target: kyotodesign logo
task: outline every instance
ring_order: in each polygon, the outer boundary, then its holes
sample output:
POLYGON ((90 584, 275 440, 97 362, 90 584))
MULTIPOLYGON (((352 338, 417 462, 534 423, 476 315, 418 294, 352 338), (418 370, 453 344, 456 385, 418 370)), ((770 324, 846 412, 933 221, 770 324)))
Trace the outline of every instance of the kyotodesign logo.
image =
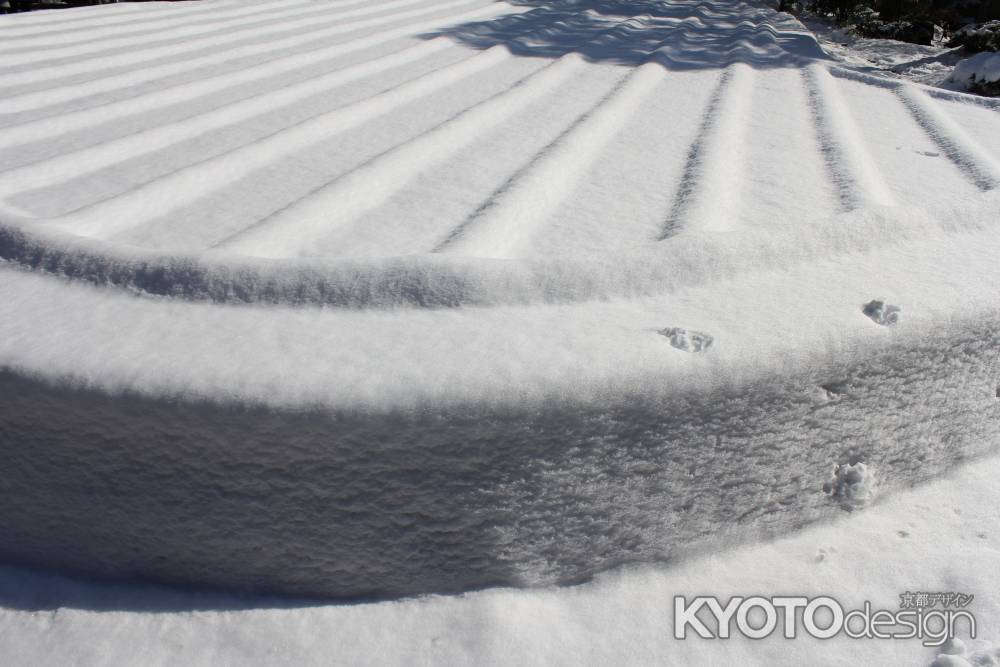
POLYGON ((706 639, 727 639, 736 634, 753 639, 764 639, 780 632, 784 638, 793 639, 804 634, 819 639, 828 639, 841 634, 854 639, 920 639, 925 646, 937 647, 956 636, 956 629, 966 628, 970 638, 976 638, 976 619, 966 608, 975 596, 959 593, 908 593, 900 594, 900 608, 894 610, 874 609, 871 602, 865 601, 861 608, 848 610, 834 598, 827 596, 809 598, 804 596, 746 597, 734 596, 724 602, 714 596, 674 597, 674 637, 679 640, 694 636, 706 639))

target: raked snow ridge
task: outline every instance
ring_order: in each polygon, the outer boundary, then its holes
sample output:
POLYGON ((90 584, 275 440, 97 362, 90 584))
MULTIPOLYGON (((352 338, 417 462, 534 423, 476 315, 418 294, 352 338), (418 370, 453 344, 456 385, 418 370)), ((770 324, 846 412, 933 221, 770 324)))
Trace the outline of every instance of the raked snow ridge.
POLYGON ((334 595, 398 594, 508 583, 575 581, 622 562, 668 559, 727 540, 773 534, 835 511, 816 490, 833 464, 863 460, 876 466, 890 491, 920 480, 994 443, 996 400, 996 299, 1000 297, 1000 116, 997 103, 837 68, 794 17, 743 1, 203 0, 0 17, 0 342, 0 390, 7 400, 0 440, 11 452, 0 490, 7 534, 0 556, 102 573, 334 595), (678 328, 707 333, 713 346, 694 353, 657 332, 678 328), (900 322, 882 327, 861 311, 875 298, 902 307, 900 322), (820 388, 831 382, 856 389, 836 399, 820 388), (87 412, 102 415, 100 429, 90 430, 87 412))
MULTIPOLYGON (((394 0, 380 4, 266 2, 236 7, 220 2, 109 26, 87 19, 37 37, 39 60, 32 55, 25 28, 9 27, 30 67, 9 66, 0 70, 3 170, 0 186, 1 252, 6 259, 126 287, 206 298, 269 301, 306 286, 286 284, 304 274, 324 282, 329 304, 394 301, 378 291, 346 296, 351 286, 334 284, 360 262, 369 273, 399 257, 426 258, 451 282, 458 268, 448 257, 500 258, 522 262, 508 271, 536 273, 548 260, 552 281, 572 283, 587 266, 627 263, 629 275, 662 275, 660 254, 671 253, 669 238, 682 233, 710 244, 723 231, 727 249, 760 233, 791 198, 813 219, 820 222, 860 207, 942 205, 941 191, 965 200, 972 191, 992 189, 1000 172, 994 152, 978 145, 961 126, 983 122, 986 135, 996 126, 996 115, 969 108, 961 96, 934 99, 914 86, 892 82, 896 95, 880 95, 908 127, 895 129, 941 149, 937 162, 909 161, 938 187, 920 188, 891 161, 875 159, 859 115, 871 115, 848 79, 834 77, 811 35, 789 17, 739 3, 541 3, 531 11, 471 0, 394 0), (669 133, 672 151, 620 198, 604 197, 589 179, 616 144, 633 140, 632 124, 641 124, 644 143, 669 133), (449 185, 452 171, 480 170, 481 146, 522 129, 526 119, 545 108, 553 132, 527 153, 515 148, 492 156, 503 168, 443 207, 435 193, 449 185), (808 117, 788 180, 752 181, 757 165, 784 163, 755 123, 808 117), (235 264, 246 281, 209 292, 175 281, 153 288, 136 269, 215 283, 235 264), (704 119, 694 128, 672 127, 680 116, 704 119), (400 220, 400 201, 420 222, 400 220), (885 180, 890 170, 906 185, 894 189, 885 180), (700 88, 714 91, 699 109, 700 88), (306 170, 303 178, 274 174, 306 170), (568 257, 584 269, 564 269, 568 257), (627 259, 606 250, 627 249, 627 259)), ((662 278, 638 279, 623 287, 611 272, 599 295, 663 292, 662 278)), ((502 287, 486 302, 550 299, 543 294, 504 294, 502 287)), ((419 304, 452 303, 415 286, 408 299, 419 304)))

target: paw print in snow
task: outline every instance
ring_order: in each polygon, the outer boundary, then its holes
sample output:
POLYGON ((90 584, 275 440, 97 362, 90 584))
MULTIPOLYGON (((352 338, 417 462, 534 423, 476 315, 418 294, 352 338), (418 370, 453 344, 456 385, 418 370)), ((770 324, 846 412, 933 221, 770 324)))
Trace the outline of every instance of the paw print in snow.
POLYGON ((823 486, 823 491, 834 500, 839 502, 844 509, 851 510, 865 505, 874 499, 878 491, 878 484, 873 469, 864 463, 853 464, 839 464, 835 465, 832 476, 823 486))
POLYGON ((711 335, 705 333, 694 331, 690 331, 680 328, 673 327, 660 330, 658 333, 668 338, 672 346, 681 350, 698 353, 706 351, 713 344, 713 339, 711 335))
POLYGON ((964 641, 958 638, 952 638, 938 649, 938 656, 930 663, 930 667, 995 667, 1000 665, 1000 648, 991 642, 979 639, 964 641))
POLYGON ((901 309, 897 306, 887 304, 881 300, 872 300, 863 307, 863 313, 879 325, 886 326, 894 325, 898 322, 901 309))

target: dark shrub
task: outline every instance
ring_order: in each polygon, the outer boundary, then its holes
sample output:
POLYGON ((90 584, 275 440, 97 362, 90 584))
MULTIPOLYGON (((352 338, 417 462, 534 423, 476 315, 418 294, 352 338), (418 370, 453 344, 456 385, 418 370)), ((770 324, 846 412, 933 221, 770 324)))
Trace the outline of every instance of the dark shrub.
POLYGON ((968 25, 957 31, 947 45, 949 47, 963 46, 967 52, 974 53, 986 51, 1000 51, 1000 21, 992 21, 987 23, 977 25, 975 24, 968 25))

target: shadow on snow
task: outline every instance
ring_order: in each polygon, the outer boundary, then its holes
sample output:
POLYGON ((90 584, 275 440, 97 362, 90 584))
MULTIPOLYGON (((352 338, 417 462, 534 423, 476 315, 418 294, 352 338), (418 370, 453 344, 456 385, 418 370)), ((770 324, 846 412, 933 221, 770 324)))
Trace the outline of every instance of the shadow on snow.
POLYGON ((531 8, 524 12, 462 24, 423 35, 427 38, 446 36, 471 48, 484 49, 504 44, 514 55, 555 59, 575 52, 591 62, 634 66, 653 61, 673 70, 708 69, 743 63, 759 68, 800 66, 812 60, 828 58, 812 34, 790 15, 776 12, 766 7, 717 0, 664 2, 641 2, 512 0, 510 4, 531 8))

